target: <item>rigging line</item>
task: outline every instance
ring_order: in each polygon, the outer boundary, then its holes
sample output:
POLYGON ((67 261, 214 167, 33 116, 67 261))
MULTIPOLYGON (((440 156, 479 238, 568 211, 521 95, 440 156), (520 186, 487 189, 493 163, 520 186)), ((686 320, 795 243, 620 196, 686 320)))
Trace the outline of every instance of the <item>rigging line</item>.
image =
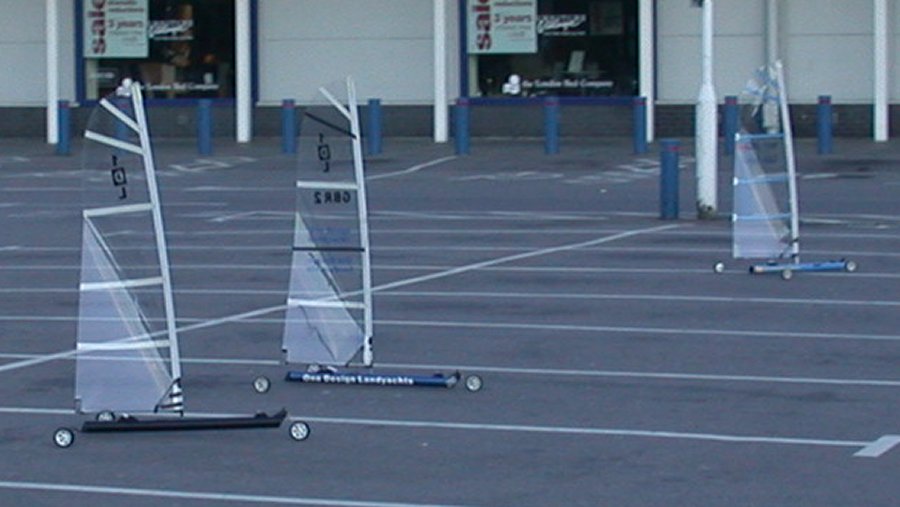
MULTIPOLYGON (((501 264, 562 252, 599 245, 644 234, 655 233, 681 227, 679 223, 627 231, 586 241, 539 249, 465 265, 422 276, 392 282, 372 287, 372 292, 382 291, 447 277, 501 264)), ((262 308, 229 316, 197 323, 176 329, 178 333, 182 333, 253 318, 286 309, 288 305, 283 304, 275 306, 262 308)), ((78 353, 73 349, 25 360, 0 365, 0 372, 10 371, 70 357, 78 353)))

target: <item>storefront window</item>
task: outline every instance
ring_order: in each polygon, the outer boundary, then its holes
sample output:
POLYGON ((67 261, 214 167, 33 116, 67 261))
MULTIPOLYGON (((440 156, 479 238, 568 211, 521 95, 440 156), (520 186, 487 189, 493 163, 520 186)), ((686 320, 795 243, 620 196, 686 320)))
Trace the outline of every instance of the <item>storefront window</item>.
POLYGON ((123 78, 129 77, 142 82, 147 98, 234 98, 235 5, 233 0, 82 0, 82 42, 84 98, 91 100, 100 98, 115 88, 123 78))
POLYGON ((569 96, 583 96, 636 95, 638 87, 637 79, 638 47, 637 0, 466 0, 466 25, 468 61, 468 90, 470 96, 517 96, 522 97, 546 95, 569 96))

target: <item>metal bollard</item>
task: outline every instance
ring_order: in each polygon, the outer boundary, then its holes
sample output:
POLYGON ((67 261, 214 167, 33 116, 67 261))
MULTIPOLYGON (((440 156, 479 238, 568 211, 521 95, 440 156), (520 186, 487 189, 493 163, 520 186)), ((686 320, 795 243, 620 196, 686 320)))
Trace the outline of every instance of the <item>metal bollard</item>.
POLYGON ((833 117, 832 108, 831 96, 827 95, 820 95, 818 98, 817 115, 817 127, 818 149, 818 154, 829 154, 833 152, 832 117, 833 117))
POLYGON ((374 98, 368 100, 368 127, 367 150, 369 155, 376 155, 382 153, 382 132, 383 118, 380 99, 374 98))
POLYGON ((212 102, 210 99, 202 99, 198 101, 197 118, 197 143, 199 155, 208 155, 212 153, 212 114, 211 110, 212 102))
POLYGON ((560 105, 558 97, 547 97, 544 101, 544 120, 545 154, 555 154, 559 153, 559 137, 560 105))
POLYGON ((726 96, 723 114, 723 126, 724 148, 725 154, 730 156, 734 155, 735 145, 735 139, 738 129, 739 110, 738 105, 738 98, 735 96, 726 96))
POLYGON ((282 138, 282 153, 289 154, 296 153, 296 140, 297 136, 296 119, 296 110, 294 100, 285 98, 282 102, 281 116, 282 126, 281 124, 282 138))
POLYGON ((58 114, 57 123, 58 127, 56 151, 56 155, 70 155, 71 151, 71 124, 70 105, 67 100, 59 100, 57 105, 58 109, 58 114))
POLYGON ((635 154, 642 154, 646 153, 648 148, 647 143, 647 100, 645 96, 634 97, 633 104, 633 148, 635 154))
POLYGON ((469 98, 461 97, 457 99, 454 109, 454 127, 455 151, 457 155, 461 155, 468 154, 470 150, 470 138, 469 125, 470 121, 469 114, 469 98))
POLYGON ((660 140, 661 149, 660 170, 660 219, 677 219, 679 215, 679 163, 680 141, 672 139, 660 140))

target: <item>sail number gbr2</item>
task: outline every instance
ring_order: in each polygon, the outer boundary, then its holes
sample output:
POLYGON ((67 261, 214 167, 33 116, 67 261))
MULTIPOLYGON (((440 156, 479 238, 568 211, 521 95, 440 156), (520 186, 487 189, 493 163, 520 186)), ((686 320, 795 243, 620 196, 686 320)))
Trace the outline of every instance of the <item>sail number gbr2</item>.
POLYGON ((315 191, 313 194, 314 204, 318 205, 325 204, 347 204, 352 202, 352 195, 350 191, 342 190, 326 190, 324 191, 315 191))

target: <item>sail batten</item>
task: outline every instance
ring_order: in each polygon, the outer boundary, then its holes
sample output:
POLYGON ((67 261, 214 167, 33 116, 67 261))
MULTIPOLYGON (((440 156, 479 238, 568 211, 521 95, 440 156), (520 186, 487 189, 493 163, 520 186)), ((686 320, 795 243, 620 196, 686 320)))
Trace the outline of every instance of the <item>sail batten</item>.
POLYGON ((90 218, 106 216, 139 212, 149 212, 152 208, 152 204, 148 203, 137 203, 139 204, 124 205, 87 209, 83 210, 82 214, 84 218, 90 218))
POLYGON ((140 155, 143 151, 142 147, 138 145, 120 140, 116 138, 88 130, 85 134, 86 139, 101 143, 111 147, 120 149, 131 153, 140 155))
POLYGON ((162 285, 162 277, 152 277, 150 278, 128 280, 117 280, 102 282, 82 282, 79 286, 79 291, 91 291, 117 289, 134 288, 162 285))

